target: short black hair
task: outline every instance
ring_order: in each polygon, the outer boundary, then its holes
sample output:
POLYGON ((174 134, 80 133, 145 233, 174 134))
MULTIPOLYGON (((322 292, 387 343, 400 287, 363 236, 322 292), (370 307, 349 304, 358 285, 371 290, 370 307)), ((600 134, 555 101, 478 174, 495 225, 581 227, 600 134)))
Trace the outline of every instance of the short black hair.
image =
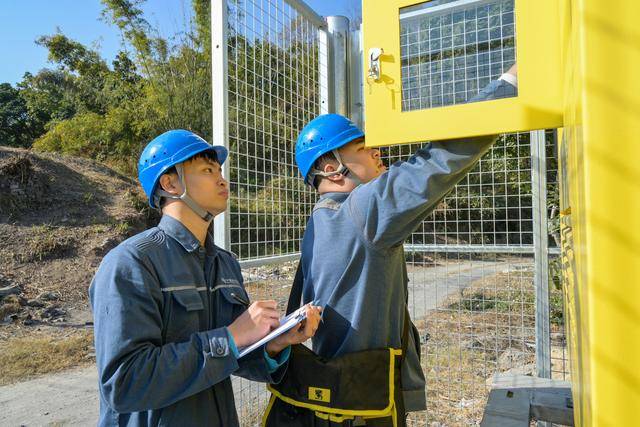
MULTIPOLYGON (((315 161, 313 165, 313 169, 321 171, 324 166, 328 163, 332 163, 338 161, 332 150, 322 155, 315 161)), ((314 175, 312 183, 313 187, 317 190, 319 184, 322 177, 318 175, 314 175)))
MULTIPOLYGON (((213 162, 219 163, 216 152, 213 150, 206 150, 208 151, 201 152, 186 160, 184 163, 191 162, 198 159, 205 159, 209 160, 213 162)), ((164 174, 177 174, 177 169, 173 166, 167 170, 164 174)))

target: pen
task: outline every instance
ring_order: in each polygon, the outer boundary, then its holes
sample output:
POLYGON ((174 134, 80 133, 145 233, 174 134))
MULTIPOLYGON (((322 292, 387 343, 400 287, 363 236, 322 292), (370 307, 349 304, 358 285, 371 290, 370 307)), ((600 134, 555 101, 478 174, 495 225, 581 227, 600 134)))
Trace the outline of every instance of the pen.
POLYGON ((233 292, 229 294, 231 295, 231 297, 243 305, 248 308, 250 305, 249 301, 245 300, 244 298, 233 292))

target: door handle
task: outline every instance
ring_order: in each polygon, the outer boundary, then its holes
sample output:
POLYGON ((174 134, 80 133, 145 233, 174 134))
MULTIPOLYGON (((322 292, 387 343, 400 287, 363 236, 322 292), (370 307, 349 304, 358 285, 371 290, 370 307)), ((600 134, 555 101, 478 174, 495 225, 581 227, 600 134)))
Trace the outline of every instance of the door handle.
POLYGON ((379 81, 381 73, 380 58, 384 52, 382 48, 374 48, 369 48, 369 60, 368 77, 375 81, 379 81))

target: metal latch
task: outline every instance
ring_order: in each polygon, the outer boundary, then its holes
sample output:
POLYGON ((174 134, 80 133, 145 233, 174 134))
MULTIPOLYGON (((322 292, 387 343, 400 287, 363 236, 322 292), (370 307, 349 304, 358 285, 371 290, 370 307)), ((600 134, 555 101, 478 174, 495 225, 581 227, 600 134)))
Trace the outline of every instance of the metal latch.
POLYGON ((381 72, 380 65, 380 58, 383 53, 384 52, 382 48, 371 48, 369 51, 369 65, 368 74, 369 78, 371 78, 375 81, 379 81, 381 72))

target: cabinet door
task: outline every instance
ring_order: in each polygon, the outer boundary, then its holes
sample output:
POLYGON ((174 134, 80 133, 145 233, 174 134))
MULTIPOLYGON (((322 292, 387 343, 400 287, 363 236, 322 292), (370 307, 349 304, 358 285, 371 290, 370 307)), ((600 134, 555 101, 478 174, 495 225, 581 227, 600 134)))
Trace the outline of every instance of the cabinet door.
POLYGON ((562 112, 560 0, 436 0, 417 2, 413 0, 363 0, 365 127, 367 146, 377 146, 558 127, 562 126, 562 112), (490 81, 498 78, 517 61, 518 85, 516 93, 491 101, 469 102, 490 81))

